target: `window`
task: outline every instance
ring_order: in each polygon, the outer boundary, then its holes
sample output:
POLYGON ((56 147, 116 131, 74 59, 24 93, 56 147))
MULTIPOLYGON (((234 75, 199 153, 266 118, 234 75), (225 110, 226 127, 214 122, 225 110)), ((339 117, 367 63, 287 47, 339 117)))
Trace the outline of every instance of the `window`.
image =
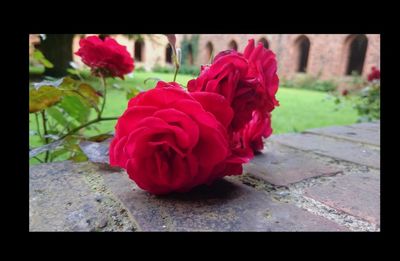
POLYGON ((213 44, 210 42, 209 41, 206 45, 207 55, 207 61, 210 61, 212 57, 213 53, 213 44))
POLYGON ((111 35, 107 34, 99 34, 99 38, 104 41, 106 37, 109 37, 111 35))
POLYGON ((135 41, 134 48, 134 55, 135 61, 141 62, 145 59, 143 59, 144 45, 144 41, 142 39, 138 39, 140 40, 135 41))
POLYGON ((166 55, 165 58, 165 62, 171 64, 172 62, 172 49, 169 43, 166 48, 165 55, 166 55))
POLYGON ((193 49, 191 44, 188 44, 187 50, 188 52, 187 56, 187 60, 189 64, 189 65, 193 65, 194 62, 193 57, 193 49))
POLYGON ((236 42, 236 41, 233 40, 229 43, 228 48, 231 49, 232 49, 236 51, 238 50, 238 46, 236 42))
POLYGON ((263 37, 264 38, 262 38, 257 42, 261 42, 266 49, 269 49, 269 43, 267 39, 263 37))
POLYGON ((298 59, 297 64, 297 72, 306 72, 307 68, 309 53, 310 45, 310 41, 307 36, 301 35, 295 42, 295 43, 297 51, 297 55, 298 59))
POLYGON ((362 74, 365 58, 368 42, 368 38, 364 35, 352 35, 347 38, 346 44, 348 44, 348 60, 346 70, 346 75, 352 75, 354 72, 360 75, 362 74))

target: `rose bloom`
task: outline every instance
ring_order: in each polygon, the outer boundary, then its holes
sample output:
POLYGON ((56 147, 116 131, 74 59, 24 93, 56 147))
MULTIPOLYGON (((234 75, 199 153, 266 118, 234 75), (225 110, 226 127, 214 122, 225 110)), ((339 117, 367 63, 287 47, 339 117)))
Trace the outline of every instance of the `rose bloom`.
POLYGON ((278 89, 279 83, 279 79, 277 73, 277 62, 274 53, 270 50, 265 48, 261 42, 256 47, 255 44, 254 39, 250 39, 244 51, 244 57, 248 60, 249 66, 247 77, 256 78, 258 83, 257 88, 257 93, 260 98, 260 106, 257 108, 262 112, 270 112, 276 107, 274 106, 279 106, 279 102, 277 100, 275 96, 278 89))
POLYGON ((211 65, 202 66, 199 77, 188 82, 188 90, 191 92, 211 92, 218 93, 224 96, 230 104, 234 112, 234 116, 231 126, 231 131, 238 131, 244 127, 252 118, 252 114, 254 110, 258 110, 263 114, 270 112, 279 104, 275 97, 278 88, 279 80, 276 73, 277 67, 275 56, 273 52, 263 47, 261 43, 255 47, 254 40, 250 40, 243 54, 233 50, 223 51, 218 54, 211 65))
POLYGON ((251 121, 242 129, 240 133, 242 138, 243 145, 241 146, 251 148, 254 153, 259 152, 263 149, 264 144, 263 143, 263 138, 268 138, 272 134, 271 121, 271 114, 267 113, 264 117, 259 111, 253 111, 253 116, 251 121))
POLYGON ((241 174, 241 167, 242 159, 232 155, 230 148, 226 128, 231 122, 234 113, 223 96, 213 93, 200 93, 191 95, 185 91, 176 83, 168 83, 159 81, 155 88, 141 93, 129 101, 127 109, 118 120, 115 129, 115 136, 111 143, 109 152, 111 165, 125 168, 129 176, 141 188, 155 194, 165 194, 173 191, 184 192, 200 184, 210 184, 216 179, 226 175, 241 174))
POLYGON ((119 77, 124 79, 124 75, 133 71, 134 67, 134 62, 126 47, 119 44, 113 39, 109 37, 105 37, 104 41, 97 36, 90 36, 82 39, 79 41, 80 49, 75 54, 81 57, 83 62, 90 67, 92 72, 95 76, 110 77, 119 77))
POLYGON ((371 72, 369 73, 367 77, 368 77, 368 81, 370 81, 370 82, 376 79, 380 79, 380 70, 378 69, 374 66, 371 68, 371 72))

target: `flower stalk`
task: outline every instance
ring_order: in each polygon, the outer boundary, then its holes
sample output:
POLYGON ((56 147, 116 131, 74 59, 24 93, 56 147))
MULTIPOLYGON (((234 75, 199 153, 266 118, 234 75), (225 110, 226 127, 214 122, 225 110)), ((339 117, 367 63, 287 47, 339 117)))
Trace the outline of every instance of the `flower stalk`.
MULTIPOLYGON (((44 134, 44 138, 45 144, 48 144, 49 142, 47 127, 46 123, 47 123, 46 115, 45 114, 45 110, 42 110, 41 112, 42 118, 43 130, 44 134)), ((48 161, 49 155, 49 151, 46 151, 44 162, 47 163, 48 161)))

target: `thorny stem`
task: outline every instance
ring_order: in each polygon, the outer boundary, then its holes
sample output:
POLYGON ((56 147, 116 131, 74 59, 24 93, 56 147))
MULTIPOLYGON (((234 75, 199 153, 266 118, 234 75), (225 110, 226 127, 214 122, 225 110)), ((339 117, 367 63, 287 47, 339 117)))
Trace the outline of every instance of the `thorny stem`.
POLYGON ((36 122, 37 132, 41 140, 44 141, 44 139, 42 135, 41 136, 40 128, 39 124, 38 115, 39 114, 35 113, 35 118, 36 122))
POLYGON ((177 81, 176 80, 176 79, 180 66, 178 59, 178 55, 176 50, 175 47, 170 44, 173 51, 174 58, 175 70, 173 82, 177 81))
POLYGON ((179 64, 176 63, 175 65, 176 67, 173 81, 174 83, 176 80, 177 74, 179 70, 179 64))
MULTIPOLYGON (((86 123, 80 126, 73 129, 66 134, 62 136, 54 142, 54 143, 59 141, 65 138, 70 135, 71 135, 80 130, 92 124, 103 121, 116 120, 120 117, 105 117, 103 118, 97 118, 86 123)), ((46 156, 47 154, 48 156, 49 151, 46 151, 46 156)), ((48 144, 48 142, 45 143, 48 144)), ((45 157, 47 158, 49 156, 45 157)), ((47 162, 46 160, 44 161, 47 162)))
MULTIPOLYGON (((45 137, 48 135, 46 123, 46 119, 45 110, 42 110, 41 115, 42 113, 42 119, 44 134, 44 139, 46 145, 47 143, 48 145, 49 141, 48 137, 45 137)), ((44 162, 46 163, 48 162, 49 152, 50 151, 46 151, 44 162)))
POLYGON ((36 156, 34 157, 32 157, 41 163, 43 163, 43 161, 39 158, 36 156))
POLYGON ((101 121, 116 120, 119 118, 117 117, 107 117, 103 118, 97 118, 86 123, 80 126, 73 129, 66 134, 59 138, 58 140, 61 140, 70 135, 73 134, 81 129, 86 127, 90 125, 101 121))
POLYGON ((106 89, 107 91, 106 85, 106 81, 104 76, 101 76, 100 78, 102 83, 103 89, 103 102, 100 112, 98 114, 98 119, 100 119, 102 115, 103 111, 105 107, 106 99, 106 89))
POLYGON ((90 125, 101 121, 116 120, 120 117, 102 117, 102 114, 104 110, 106 101, 106 84, 105 77, 101 76, 100 78, 102 83, 103 89, 103 102, 100 111, 97 110, 98 113, 97 118, 90 121, 75 128, 71 130, 67 133, 59 138, 57 141, 61 140, 72 134, 73 134, 82 129, 90 125))
MULTIPOLYGON (((102 114, 104 110, 106 101, 106 83, 105 78, 101 75, 101 79, 104 91, 103 94, 103 103, 100 111, 96 110, 98 114, 97 118, 92 120, 73 129, 64 135, 54 142, 60 141, 68 136, 73 134, 82 129, 92 124, 103 121, 116 120, 120 117, 102 117, 102 114)), ((47 133, 45 111, 44 110, 42 111, 43 123, 44 134, 46 137, 47 133)), ((48 160, 49 155, 49 151, 46 151, 45 162, 49 161, 48 160)), ((48 144, 48 138, 45 137, 45 144, 48 144)))

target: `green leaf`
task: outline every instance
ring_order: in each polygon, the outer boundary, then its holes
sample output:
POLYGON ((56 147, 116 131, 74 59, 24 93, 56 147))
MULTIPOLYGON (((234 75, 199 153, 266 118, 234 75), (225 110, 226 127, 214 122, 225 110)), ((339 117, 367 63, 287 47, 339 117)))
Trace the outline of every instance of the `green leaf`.
POLYGON ((95 89, 90 85, 85 83, 81 83, 79 86, 77 91, 89 102, 91 106, 97 105, 99 102, 99 95, 95 89))
POLYGON ((37 89, 38 89, 44 86, 53 87, 58 87, 63 83, 64 79, 65 78, 59 78, 61 79, 53 80, 44 80, 40 82, 36 83, 33 83, 34 88, 37 89))
POLYGON ((88 141, 97 142, 101 142, 113 137, 114 135, 109 133, 106 133, 102 134, 90 137, 87 139, 88 141))
POLYGON ((127 100, 128 100, 136 96, 140 91, 137 89, 128 89, 126 95, 127 100))
POLYGON ((52 161, 65 154, 71 151, 69 151, 69 150, 65 148, 61 148, 61 149, 51 152, 51 157, 52 161))
POLYGON ((69 160, 71 160, 75 162, 83 162, 88 160, 87 156, 82 152, 77 152, 73 154, 74 155, 70 157, 69 160))
POLYGON ((79 82, 70 77, 64 77, 57 79, 51 77, 47 80, 44 80, 40 82, 36 83, 35 83, 32 85, 36 88, 34 89, 38 89, 44 86, 48 86, 52 87, 59 88, 62 90, 67 90, 76 89, 78 85, 77 85, 79 82))
POLYGON ((79 76, 80 74, 78 70, 76 69, 68 68, 67 71, 69 74, 75 75, 79 76))
POLYGON ((90 114, 90 107, 83 103, 79 97, 75 96, 67 96, 63 98, 64 99, 60 102, 59 106, 70 116, 76 120, 80 123, 85 123, 87 120, 90 114))
POLYGON ((60 137, 57 135, 53 134, 50 134, 42 136, 45 138, 49 138, 55 141, 59 139, 60 137))
POLYGON ((152 80, 157 82, 162 80, 161 79, 156 77, 149 77, 144 80, 144 84, 146 84, 147 81, 152 80))
POLYGON ((55 149, 63 143, 63 140, 59 140, 36 148, 30 150, 29 153, 29 158, 35 157, 37 155, 43 153, 47 151, 53 150, 55 149))
POLYGON ((70 136, 66 138, 65 144, 65 148, 72 152, 70 157, 69 160, 73 160, 75 162, 80 162, 87 161, 88 159, 84 152, 81 149, 78 143, 80 139, 79 139, 74 136, 70 136))
POLYGON ((47 80, 34 84, 34 86, 37 89, 44 87, 52 87, 56 88, 61 91, 63 96, 77 96, 86 104, 91 107, 96 107, 99 102, 99 95, 95 88, 88 84, 75 80, 70 77, 66 77, 52 81, 47 80))
POLYGON ((52 68, 55 66, 48 60, 47 60, 41 51, 36 49, 33 53, 33 58, 37 60, 40 63, 47 68, 52 68))
POLYGON ((52 107, 47 109, 47 114, 52 118, 59 124, 64 127, 68 126, 72 128, 76 128, 77 126, 71 122, 67 120, 66 116, 63 114, 57 106, 52 107))
POLYGON ((29 95, 29 112, 32 113, 37 112, 52 106, 59 102, 61 100, 62 96, 62 91, 56 88, 49 86, 43 86, 38 89, 31 89, 29 95))

